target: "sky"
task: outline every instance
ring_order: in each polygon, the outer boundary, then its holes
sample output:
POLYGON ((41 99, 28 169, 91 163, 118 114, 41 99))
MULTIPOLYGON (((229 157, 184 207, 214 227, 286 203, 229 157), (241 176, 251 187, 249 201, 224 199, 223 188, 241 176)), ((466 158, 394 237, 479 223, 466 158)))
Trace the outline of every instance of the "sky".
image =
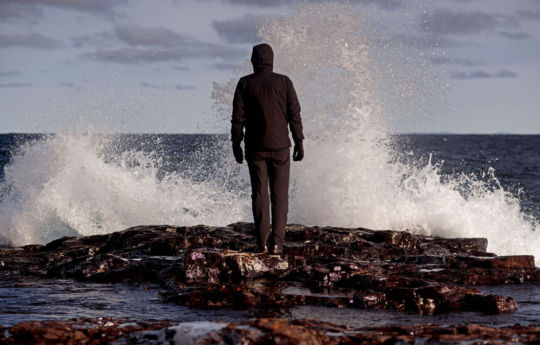
MULTIPOLYGON (((79 126, 93 126, 99 131, 143 133, 215 133, 215 111, 211 98, 213 82, 225 83, 239 76, 233 71, 248 60, 253 45, 262 41, 257 35, 258 26, 269 18, 294 15, 297 2, 281 0, 0 0, 0 133, 19 132, 53 132, 71 130, 79 126)), ((426 99, 429 106, 416 111, 409 109, 393 109, 395 118, 408 118, 394 123, 389 128, 397 132, 505 133, 540 134, 540 0, 350 0, 351 5, 374 14, 369 19, 383 27, 392 27, 401 44, 408 45, 418 52, 429 78, 427 85, 438 83, 426 99), (393 25, 397 17, 401 25, 393 25)), ((413 98, 411 103, 422 103, 413 98)))

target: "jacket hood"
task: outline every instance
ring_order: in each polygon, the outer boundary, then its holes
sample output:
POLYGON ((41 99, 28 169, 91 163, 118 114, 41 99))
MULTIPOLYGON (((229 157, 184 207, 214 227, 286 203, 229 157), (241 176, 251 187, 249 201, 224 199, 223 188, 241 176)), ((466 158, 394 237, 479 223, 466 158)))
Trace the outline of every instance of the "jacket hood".
POLYGON ((254 45, 252 53, 251 60, 255 72, 272 71, 273 67, 273 59, 274 55, 271 46, 265 43, 262 44, 254 45))

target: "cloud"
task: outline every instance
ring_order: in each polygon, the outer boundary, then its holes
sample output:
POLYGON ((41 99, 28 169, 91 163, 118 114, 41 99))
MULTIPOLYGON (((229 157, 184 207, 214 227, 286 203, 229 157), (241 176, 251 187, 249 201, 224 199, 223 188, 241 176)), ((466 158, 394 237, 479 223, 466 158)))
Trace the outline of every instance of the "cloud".
MULTIPOLYGON (((171 86, 161 85, 145 82, 144 81, 140 83, 141 86, 145 88, 156 89, 169 89, 170 87, 171 86)), ((174 86, 174 89, 181 90, 192 90, 196 89, 196 87, 191 85, 184 85, 178 84, 174 86)))
POLYGON ((455 71, 451 71, 451 79, 462 79, 460 80, 468 79, 478 79, 499 78, 512 78, 517 77, 517 73, 507 70, 502 70, 496 73, 492 74, 485 71, 480 70, 476 70, 471 72, 455 71))
POLYGON ((94 46, 98 46, 100 47, 112 45, 117 37, 113 33, 108 31, 87 35, 76 36, 71 39, 73 46, 77 47, 94 46))
POLYGON ((34 84, 28 83, 14 82, 11 82, 7 83, 0 83, 0 88, 8 88, 25 87, 29 87, 33 85, 34 84))
POLYGON ((21 72, 18 70, 9 70, 7 71, 0 71, 0 77, 12 77, 21 75, 21 72))
POLYGON ((162 27, 145 27, 137 25, 131 25, 129 26, 120 26, 114 29, 114 37, 126 46, 118 48, 100 48, 92 53, 86 54, 83 56, 98 61, 105 61, 130 64, 131 63, 157 62, 170 61, 179 61, 189 58, 205 57, 208 58, 219 58, 224 60, 233 59, 237 59, 245 54, 244 50, 226 45, 204 42, 162 27))
POLYGON ((468 12, 456 12, 448 9, 440 8, 432 12, 421 16, 422 21, 421 28, 432 33, 445 35, 450 34, 473 34, 491 30, 495 28, 504 27, 517 27, 519 23, 515 17, 501 14, 492 14, 478 11, 468 12))
POLYGON ((431 56, 433 57, 428 57, 428 59, 432 64, 437 65, 452 64, 454 65, 470 67, 475 66, 486 64, 486 62, 481 60, 474 60, 459 58, 451 58, 444 56, 431 56))
POLYGON ((521 40, 531 38, 531 34, 530 36, 528 33, 520 31, 516 32, 504 31, 498 31, 498 32, 500 35, 512 40, 521 40))
POLYGON ((211 65, 209 66, 212 68, 220 70, 233 70, 240 67, 241 65, 236 63, 218 62, 211 65))
POLYGON ((192 85, 185 85, 177 84, 175 87, 175 89, 180 90, 192 90, 196 89, 196 87, 192 85))
POLYGON ((352 0, 351 3, 356 3, 364 5, 369 5, 371 4, 376 6, 382 9, 391 10, 402 8, 404 7, 404 2, 399 0, 352 0))
POLYGON ((534 11, 530 11, 522 10, 517 12, 518 17, 522 18, 523 19, 536 20, 540 19, 540 10, 534 11))
POLYGON ((126 3, 126 0, 1 0, 5 4, 13 4, 20 7, 25 6, 54 7, 58 8, 99 13, 111 14, 116 6, 126 3))
POLYGON ((71 88, 76 90, 80 90, 80 87, 74 83, 72 82, 61 82, 56 85, 59 87, 71 88))
POLYGON ((33 6, 24 6, 20 4, 16 3, 11 3, 3 0, 0 4, 0 19, 5 20, 24 19, 30 17, 39 17, 43 15, 42 8, 37 7, 33 6))
MULTIPOLYGON (((293 5, 299 2, 283 0, 221 0, 234 5, 245 5, 257 7, 279 7, 285 5, 293 5)), ((368 5, 374 5, 380 8, 385 9, 395 9, 403 7, 403 2, 399 0, 351 0, 351 3, 357 4, 368 5)), ((325 0, 306 0, 306 2, 313 2, 315 3, 322 2, 325 0)))
POLYGON ((493 75, 495 76, 493 77, 502 78, 513 78, 517 77, 517 73, 513 72, 513 71, 506 70, 502 70, 493 75))
POLYGON ((216 31, 220 37, 231 43, 256 43, 260 41, 260 39, 257 34, 258 29, 265 20, 268 20, 269 16, 261 15, 253 15, 247 14, 240 18, 225 20, 215 20, 212 22, 212 26, 216 31))
POLYGON ((55 41, 43 35, 36 33, 30 33, 26 34, 0 34, 0 48, 19 47, 35 48, 46 49, 52 49, 58 47, 58 43, 55 41))
POLYGON ((391 38, 382 37, 384 38, 378 38, 375 43, 381 46, 385 47, 389 47, 397 45, 404 45, 418 48, 422 49, 437 48, 442 48, 459 46, 463 45, 463 44, 452 38, 436 36, 431 34, 423 35, 419 35, 408 33, 402 32, 398 34, 394 34, 391 38))
POLYGON ((119 40, 131 46, 158 46, 163 47, 187 45, 194 45, 198 43, 197 40, 187 36, 162 27, 148 27, 137 25, 123 25, 115 27, 115 34, 119 40))
POLYGON ((140 83, 140 87, 141 86, 145 88, 159 89, 163 89, 167 87, 164 86, 145 82, 144 81, 140 83))
POLYGON ((236 5, 246 5, 260 7, 274 7, 281 6, 285 4, 288 4, 288 2, 284 0, 223 0, 221 1, 236 5))

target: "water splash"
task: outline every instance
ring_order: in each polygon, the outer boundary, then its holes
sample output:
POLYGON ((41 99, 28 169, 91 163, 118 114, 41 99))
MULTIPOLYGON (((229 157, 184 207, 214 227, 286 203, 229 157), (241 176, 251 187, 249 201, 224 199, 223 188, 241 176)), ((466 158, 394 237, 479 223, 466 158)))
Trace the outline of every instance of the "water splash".
POLYGON ((14 244, 43 243, 65 235, 91 235, 118 231, 134 225, 147 224, 221 224, 245 218, 247 204, 241 200, 241 195, 225 190, 214 181, 196 182, 176 173, 161 174, 158 166, 163 161, 141 151, 126 151, 113 159, 107 157, 108 146, 115 142, 115 138, 82 133, 56 134, 24 148, 6 169, 4 185, 10 186, 9 194, 4 196, 0 211, 0 234, 14 244))

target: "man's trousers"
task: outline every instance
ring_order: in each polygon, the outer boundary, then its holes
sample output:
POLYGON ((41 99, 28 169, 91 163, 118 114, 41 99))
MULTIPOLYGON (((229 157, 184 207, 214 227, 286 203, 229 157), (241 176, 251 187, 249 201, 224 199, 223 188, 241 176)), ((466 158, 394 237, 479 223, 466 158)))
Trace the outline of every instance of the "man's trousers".
POLYGON ((265 245, 270 238, 270 244, 282 245, 285 235, 285 227, 287 222, 288 204, 288 192, 290 169, 290 148, 277 151, 266 151, 250 152, 246 153, 246 158, 248 165, 252 189, 252 207, 254 219, 259 245, 265 245), (270 226, 269 197, 268 190, 270 188, 271 213, 272 217, 272 231, 270 234, 270 226))

